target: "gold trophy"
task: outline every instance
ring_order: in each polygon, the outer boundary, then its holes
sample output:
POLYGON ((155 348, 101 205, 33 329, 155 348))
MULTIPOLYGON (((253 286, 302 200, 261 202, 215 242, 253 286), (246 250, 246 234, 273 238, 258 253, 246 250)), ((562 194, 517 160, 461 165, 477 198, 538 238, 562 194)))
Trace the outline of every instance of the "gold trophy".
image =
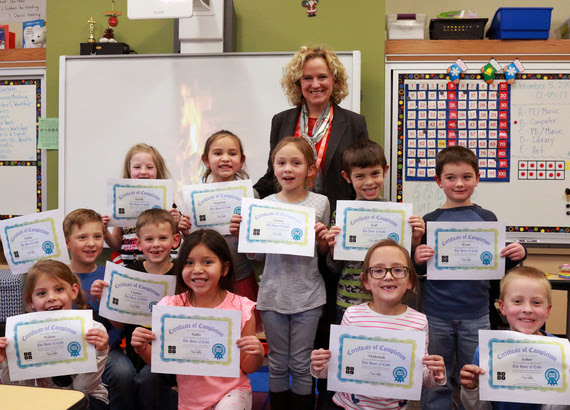
POLYGON ((89 24, 89 37, 87 41, 89 43, 95 43, 97 42, 94 36, 94 29, 96 22, 97 21, 93 20, 93 16, 92 18, 91 16, 87 23, 89 24))

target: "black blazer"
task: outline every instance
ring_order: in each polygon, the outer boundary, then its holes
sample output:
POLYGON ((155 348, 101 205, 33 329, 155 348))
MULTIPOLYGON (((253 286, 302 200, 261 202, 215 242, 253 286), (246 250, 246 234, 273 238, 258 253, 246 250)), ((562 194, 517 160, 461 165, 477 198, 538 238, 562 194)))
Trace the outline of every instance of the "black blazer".
MULTIPOLYGON (((364 116, 342 108, 334 103, 334 114, 325 159, 323 181, 323 194, 328 197, 331 207, 331 216, 336 207, 336 201, 354 199, 355 195, 351 185, 341 177, 343 151, 351 144, 361 138, 368 138, 367 128, 364 116)), ((275 115, 272 120, 270 139, 270 152, 267 172, 254 186, 261 198, 276 192, 273 169, 270 157, 271 152, 280 140, 286 137, 294 135, 301 108, 298 106, 275 115)))

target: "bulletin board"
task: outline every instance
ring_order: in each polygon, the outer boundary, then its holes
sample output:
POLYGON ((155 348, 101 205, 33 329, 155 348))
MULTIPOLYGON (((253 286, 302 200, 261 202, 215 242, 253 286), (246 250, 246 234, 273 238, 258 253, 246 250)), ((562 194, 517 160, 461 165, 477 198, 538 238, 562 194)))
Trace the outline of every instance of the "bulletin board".
MULTIPOLYGON (((570 240, 570 195, 565 195, 570 186, 570 63, 524 63, 525 71, 519 74, 514 84, 508 85, 503 74, 497 74, 492 85, 486 84, 478 70, 468 71, 458 85, 451 83, 446 70, 453 62, 446 63, 402 62, 387 65, 387 88, 390 87, 390 106, 387 111, 386 132, 386 149, 389 153, 391 168, 390 180, 386 187, 391 200, 414 203, 414 213, 423 215, 443 205, 446 196, 433 180, 435 173, 435 157, 440 150, 450 145, 463 145, 473 150, 479 158, 481 180, 472 197, 472 202, 494 212, 500 221, 506 222, 508 240, 555 244, 566 243, 570 240)), ((468 67, 482 67, 485 63, 464 60, 468 67)), ((511 61, 500 61, 501 65, 506 66, 511 61)))
POLYGON ((45 206, 45 175, 44 156, 42 150, 37 148, 38 130, 38 125, 45 102, 44 82, 45 76, 45 69, 11 69, 9 70, 0 70, 0 219, 4 219, 42 211, 45 206))

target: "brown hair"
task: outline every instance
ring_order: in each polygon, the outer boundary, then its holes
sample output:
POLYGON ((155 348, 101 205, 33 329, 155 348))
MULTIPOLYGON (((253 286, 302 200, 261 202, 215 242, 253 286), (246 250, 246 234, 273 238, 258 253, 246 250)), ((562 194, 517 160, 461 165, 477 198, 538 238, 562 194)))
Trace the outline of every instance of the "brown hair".
POLYGON ((185 304, 192 301, 193 297, 193 291, 185 282, 182 274, 191 251, 197 246, 202 244, 215 254, 223 266, 229 261, 230 264, 229 269, 226 275, 220 278, 218 286, 221 290, 226 290, 230 292, 234 292, 235 278, 234 266, 230 249, 224 237, 216 231, 211 229, 201 229, 191 233, 185 240, 179 252, 178 261, 176 268, 176 294, 184 294, 186 298, 185 304))
POLYGON ((146 226, 151 225, 158 225, 162 223, 166 223, 171 226, 172 234, 174 235, 178 233, 178 225, 171 214, 167 211, 163 209, 153 208, 154 209, 149 209, 142 212, 137 219, 136 223, 136 227, 137 235, 139 235, 141 229, 146 226))
POLYGON ((281 84, 290 103, 295 106, 300 106, 304 99, 301 88, 300 81, 303 75, 303 68, 305 63, 309 60, 315 58, 323 58, 331 72, 334 82, 332 93, 330 98, 332 102, 339 104, 348 94, 348 86, 347 82, 348 78, 345 68, 333 51, 328 49, 323 45, 315 46, 303 46, 297 51, 288 65, 283 68, 283 76, 281 80, 281 84))
MULTIPOLYGON (((362 267, 362 282, 363 282, 369 279, 368 274, 368 270, 370 266, 370 260, 373 254, 376 249, 389 246, 398 248, 403 254, 406 260, 408 270, 408 274, 409 280, 412 286, 412 290, 414 290, 417 284, 418 280, 417 274, 410 256, 407 250, 396 242, 390 239, 383 239, 378 242, 371 247, 369 249, 365 257, 362 267)), ((362 286, 364 292, 370 294, 371 292, 366 289, 362 286)))
POLYGON ((353 167, 364 168, 374 167, 379 165, 385 170, 387 166, 387 162, 383 148, 376 142, 366 138, 361 138, 347 147, 343 154, 343 170, 347 173, 349 178, 353 167))
MULTIPOLYGON (((231 132, 227 130, 221 130, 216 132, 209 137, 205 143, 204 149, 201 158, 204 163, 208 158, 211 147, 213 143, 220 139, 224 137, 230 137, 238 145, 240 153, 241 162, 243 163, 245 160, 245 156, 242 143, 238 136, 231 132)), ((237 171, 236 175, 241 179, 248 179, 249 177, 243 168, 242 168, 237 171)), ((207 168, 204 173, 202 177, 202 182, 206 182, 207 178, 212 172, 210 168, 207 168)))
POLYGON ((544 272, 540 271, 540 270, 533 267, 527 266, 519 266, 512 269, 501 279, 500 284, 500 294, 499 299, 504 302, 505 297, 507 290, 508 285, 516 278, 527 278, 542 282, 544 284, 547 294, 548 305, 552 305, 552 289, 551 285, 544 272))
POLYGON ((438 178, 440 178, 445 164, 450 164, 464 163, 471 166, 473 168, 476 178, 479 174, 479 170, 478 159, 474 152, 467 148, 460 146, 451 146, 442 150, 437 154, 436 161, 436 174, 438 178))
MULTIPOLYGON (((277 152, 285 146, 289 144, 293 144, 302 154, 307 164, 307 170, 312 166, 314 166, 316 162, 313 149, 309 143, 305 139, 301 137, 286 137, 279 141, 278 143, 271 153, 271 162, 275 168, 274 164, 277 152)), ((305 181, 305 188, 309 188, 308 187, 309 180, 307 175, 305 181)), ((280 190, 280 186, 275 175, 275 183, 280 190)))
POLYGON ((27 272, 24 285, 24 300, 28 308, 32 301, 32 295, 38 278, 42 275, 46 275, 50 278, 56 281, 60 281, 64 283, 67 292, 71 295, 71 289, 74 284, 78 285, 79 292, 74 302, 79 309, 86 309, 86 303, 82 292, 80 280, 77 275, 73 274, 67 265, 57 260, 39 260, 27 272))
POLYGON ((141 152, 145 153, 149 153, 152 157, 155 166, 157 171, 157 179, 167 179, 171 176, 166 166, 164 159, 157 149, 152 146, 148 145, 144 143, 139 143, 130 148, 127 152, 125 157, 123 171, 123 178, 131 178, 130 168, 130 164, 132 157, 136 154, 141 152))
POLYGON ((73 211, 68 214, 65 218, 63 222, 63 229, 65 238, 69 240, 74 226, 78 226, 80 228, 85 224, 91 222, 95 222, 100 224, 103 233, 103 222, 100 214, 95 211, 90 209, 81 208, 73 211))

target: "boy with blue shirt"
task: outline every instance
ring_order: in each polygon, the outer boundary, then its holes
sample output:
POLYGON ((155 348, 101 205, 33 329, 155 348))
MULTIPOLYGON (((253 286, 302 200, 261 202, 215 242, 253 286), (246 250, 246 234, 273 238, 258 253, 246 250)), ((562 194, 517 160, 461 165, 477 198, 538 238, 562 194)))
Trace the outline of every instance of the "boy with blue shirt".
MULTIPOLYGON (((478 329, 490 329, 489 318, 489 302, 490 280, 426 280, 423 286, 423 312, 427 315, 429 326, 429 344, 431 353, 443 356, 446 366, 448 380, 445 386, 425 390, 422 399, 423 409, 432 409, 437 410, 453 408, 453 389, 450 378, 455 374, 453 363, 458 370, 471 361, 478 344, 478 329)), ((460 146, 451 146, 440 151, 436 159, 436 173, 435 180, 446 196, 446 202, 442 207, 424 216, 424 221, 471 222, 498 221, 496 216, 491 212, 471 202, 471 197, 479 181, 478 157, 470 150, 460 146)), ((526 249, 518 243, 512 243, 501 250, 501 257, 506 257, 506 271, 526 258, 526 249)), ((425 263, 436 253, 426 243, 425 233, 421 245, 417 247, 414 253, 414 260, 418 274, 425 274, 425 263)))
POLYGON ((124 332, 113 327, 109 321, 99 315, 99 300, 93 297, 89 291, 94 281, 104 279, 105 267, 96 264, 96 259, 102 254, 104 239, 104 230, 102 218, 97 212, 89 209, 77 209, 67 215, 63 223, 63 230, 71 259, 70 270, 79 277, 88 307, 93 310, 93 319, 104 325, 108 333, 110 350, 102 378, 102 382, 107 385, 109 392, 109 409, 128 409, 133 408, 128 398, 130 393, 134 388, 134 369, 120 347, 124 332))

